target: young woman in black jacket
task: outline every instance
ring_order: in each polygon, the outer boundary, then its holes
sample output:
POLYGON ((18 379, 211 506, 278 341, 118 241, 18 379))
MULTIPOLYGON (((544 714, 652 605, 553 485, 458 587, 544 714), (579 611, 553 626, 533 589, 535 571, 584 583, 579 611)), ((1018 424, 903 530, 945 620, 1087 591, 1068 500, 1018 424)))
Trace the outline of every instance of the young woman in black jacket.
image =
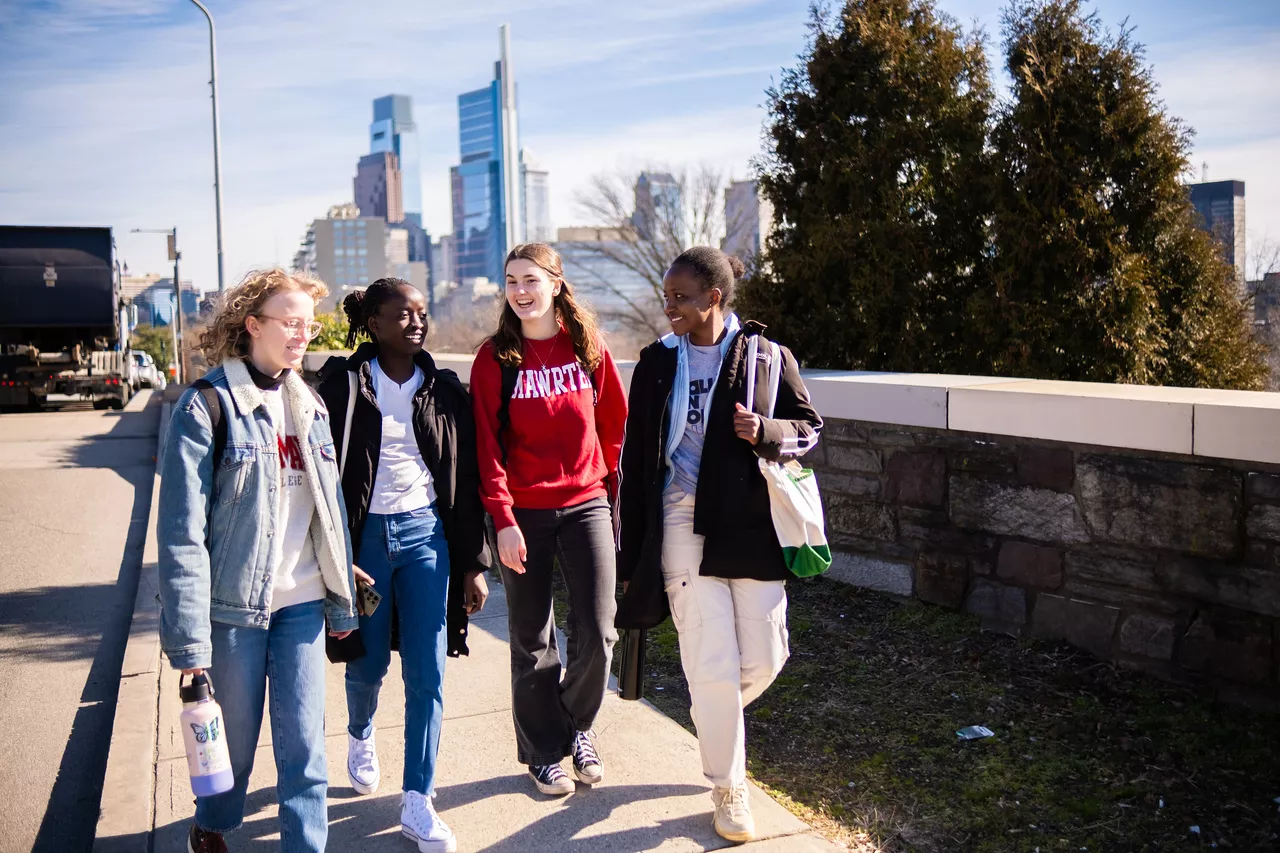
POLYGON ((439 369, 423 347, 428 324, 424 297, 417 289, 400 279, 378 279, 364 291, 349 294, 343 304, 350 321, 349 347, 361 333, 371 337, 349 359, 333 358, 321 371, 320 393, 331 413, 356 564, 383 598, 372 614, 359 616, 359 632, 366 654, 347 664, 348 772, 353 788, 364 795, 375 792, 381 780, 372 726, 381 684, 388 668, 395 619, 405 687, 405 752, 401 830, 425 853, 456 850, 455 834, 435 812, 432 799, 443 712, 443 677, 446 655, 466 654, 466 615, 481 610, 488 592, 483 573, 488 563, 476 454, 474 421, 468 393, 452 371, 439 369))
POLYGON ((621 461, 619 578, 626 586, 615 624, 622 629, 654 627, 670 612, 678 630, 682 664, 688 681, 706 779, 713 784, 715 831, 730 841, 745 842, 755 835, 747 797, 743 709, 773 682, 788 656, 785 579, 790 576, 771 520, 768 490, 757 461, 801 456, 815 446, 823 422, 811 404, 793 355, 779 346, 783 364, 774 417, 764 417, 769 402, 760 395, 751 411, 745 408, 748 371, 756 371, 756 388, 768 388, 768 350, 761 346, 756 364, 746 364, 749 339, 765 328, 756 322, 742 323, 724 308, 744 270, 740 261, 706 245, 684 252, 674 261, 664 277, 665 310, 674 332, 643 350, 631 382, 626 437, 621 461))

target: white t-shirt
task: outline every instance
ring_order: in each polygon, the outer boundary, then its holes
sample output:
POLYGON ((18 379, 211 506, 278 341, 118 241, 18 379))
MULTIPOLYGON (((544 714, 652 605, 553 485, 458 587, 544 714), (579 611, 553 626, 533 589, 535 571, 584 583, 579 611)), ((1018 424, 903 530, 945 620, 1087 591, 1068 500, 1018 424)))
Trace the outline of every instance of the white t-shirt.
POLYGON ((280 465, 279 501, 276 531, 272 544, 273 588, 271 611, 275 612, 285 607, 326 598, 326 590, 310 534, 311 521, 315 510, 314 499, 305 479, 303 453, 308 452, 300 444, 291 411, 284 401, 282 387, 262 391, 270 418, 276 432, 280 465))
POLYGON ((720 370, 722 361, 720 345, 705 347, 689 344, 688 349, 689 402, 685 428, 680 442, 671 457, 674 477, 669 490, 678 489, 688 495, 695 495, 704 441, 706 416, 709 412, 710 396, 720 370))
POLYGON ((432 504, 436 498, 432 475, 421 455, 413 425, 413 399, 426 378, 420 368, 415 367, 413 375, 403 386, 388 378, 375 358, 371 363, 373 386, 382 418, 381 443, 375 480, 368 512, 374 514, 395 514, 423 508, 432 504))

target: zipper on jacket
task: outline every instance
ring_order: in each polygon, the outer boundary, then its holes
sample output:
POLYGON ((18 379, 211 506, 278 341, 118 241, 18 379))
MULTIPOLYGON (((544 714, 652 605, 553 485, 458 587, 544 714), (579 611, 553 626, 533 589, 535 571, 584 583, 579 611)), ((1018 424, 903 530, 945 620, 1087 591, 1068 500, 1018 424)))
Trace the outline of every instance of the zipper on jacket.
POLYGON ((658 434, 658 464, 657 481, 663 484, 663 489, 660 489, 658 505, 660 515, 662 502, 661 493, 665 488, 665 480, 667 465, 667 461, 665 457, 668 433, 670 428, 667 420, 670 409, 670 400, 674 385, 674 379, 668 389, 664 399, 664 405, 660 416, 658 434))

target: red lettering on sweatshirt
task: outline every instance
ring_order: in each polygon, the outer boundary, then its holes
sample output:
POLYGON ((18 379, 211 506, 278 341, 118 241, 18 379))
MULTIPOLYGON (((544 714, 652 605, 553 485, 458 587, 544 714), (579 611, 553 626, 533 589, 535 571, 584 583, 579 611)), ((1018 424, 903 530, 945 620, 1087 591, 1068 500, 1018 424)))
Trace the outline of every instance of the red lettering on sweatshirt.
POLYGON ((278 435, 278 448, 282 469, 304 470, 304 462, 300 445, 296 436, 286 436, 278 435))

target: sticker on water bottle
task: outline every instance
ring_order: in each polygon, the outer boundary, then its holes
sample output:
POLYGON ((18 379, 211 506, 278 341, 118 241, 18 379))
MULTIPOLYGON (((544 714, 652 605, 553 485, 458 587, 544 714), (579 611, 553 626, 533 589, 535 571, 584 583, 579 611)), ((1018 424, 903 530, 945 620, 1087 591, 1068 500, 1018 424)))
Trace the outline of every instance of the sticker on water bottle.
POLYGON ((194 757, 199 768, 191 768, 200 775, 207 775, 230 769, 229 755, 221 731, 221 718, 216 716, 206 723, 189 723, 195 740, 194 757))

